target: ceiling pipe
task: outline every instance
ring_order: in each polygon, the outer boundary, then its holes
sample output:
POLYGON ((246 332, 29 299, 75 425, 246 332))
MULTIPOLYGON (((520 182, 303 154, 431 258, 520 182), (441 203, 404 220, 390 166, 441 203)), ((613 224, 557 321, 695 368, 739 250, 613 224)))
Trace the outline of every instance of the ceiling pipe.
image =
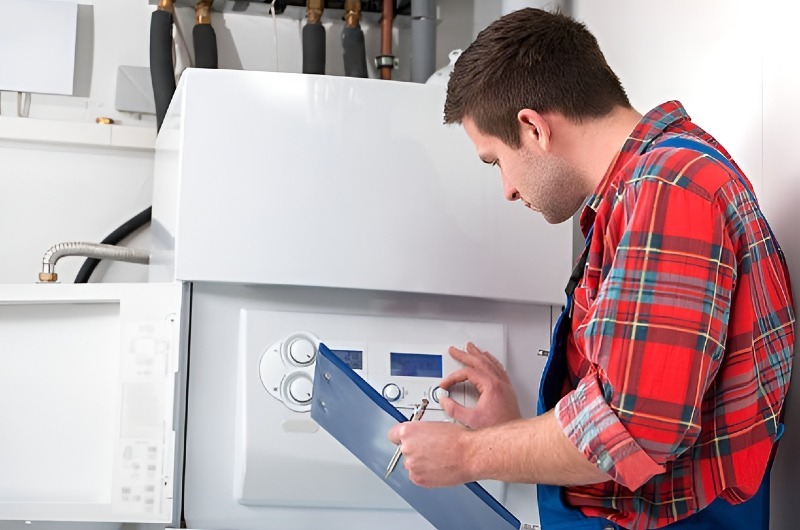
POLYGON ((381 26, 381 55, 377 56, 375 60, 376 67, 380 72, 381 79, 387 80, 391 80, 392 76, 392 70, 395 66, 395 58, 392 52, 393 28, 394 4, 393 0, 383 0, 381 26))
POLYGON ((411 82, 425 83, 435 71, 437 29, 436 24, 437 7, 436 0, 411 0, 411 82))
POLYGON ((218 52, 217 41, 215 31, 211 25, 211 14, 212 0, 199 0, 195 7, 195 25, 193 29, 193 39, 195 55, 195 66, 199 68, 203 68, 218 69, 218 52))
POLYGON ((357 77, 364 78, 368 77, 367 73, 365 43, 363 31, 360 25, 360 21, 362 8, 360 0, 346 0, 345 5, 345 25, 342 31, 342 40, 343 56, 345 75, 349 77, 357 77))
POLYGON ((308 0, 306 6, 307 24, 303 27, 302 38, 302 53, 303 59, 302 72, 308 74, 318 74, 323 75, 325 71, 326 47, 326 34, 325 29, 321 22, 324 6, 324 0, 308 0))

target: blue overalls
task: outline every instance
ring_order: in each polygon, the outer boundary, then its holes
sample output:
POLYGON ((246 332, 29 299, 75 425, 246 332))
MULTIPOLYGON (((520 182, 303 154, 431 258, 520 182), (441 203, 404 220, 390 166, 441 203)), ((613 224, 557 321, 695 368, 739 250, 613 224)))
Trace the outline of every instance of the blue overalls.
MULTIPOLYGON (((732 505, 719 497, 698 513, 663 528, 679 530, 687 529, 768 530, 769 514, 769 467, 755 496, 740 504, 732 505)), ((593 230, 587 236, 586 245, 566 287, 567 303, 558 319, 554 330, 550 352, 541 380, 537 410, 540 415, 554 407, 561 397, 562 386, 567 374, 566 351, 567 338, 571 332, 573 293, 583 274, 593 230)), ((585 516, 578 510, 567 505, 563 498, 563 487, 538 484, 537 491, 539 512, 542 530, 619 530, 619 526, 603 518, 585 516)), ((679 137, 673 137, 658 143, 658 147, 688 148, 707 154, 730 167, 744 184, 742 177, 724 156, 709 145, 679 137)), ((780 424, 777 440, 783 432, 780 424)))

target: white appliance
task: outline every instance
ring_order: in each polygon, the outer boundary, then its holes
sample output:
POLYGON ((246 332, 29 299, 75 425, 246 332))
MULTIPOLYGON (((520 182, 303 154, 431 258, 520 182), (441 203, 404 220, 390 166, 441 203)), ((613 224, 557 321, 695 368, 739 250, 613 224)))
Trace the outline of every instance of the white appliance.
MULTIPOLYGON (((153 203, 151 284, 134 287, 144 297, 154 288, 188 293, 179 307, 188 327, 178 334, 173 351, 187 350, 187 366, 171 375, 178 407, 162 422, 177 439, 172 468, 173 512, 161 526, 177 526, 179 512, 188 528, 249 530, 304 529, 432 528, 310 419, 307 407, 316 345, 319 339, 335 349, 377 389, 406 411, 423 396, 433 400, 429 419, 446 419, 436 404, 438 379, 456 366, 445 350, 470 340, 496 354, 507 367, 516 386, 524 415, 534 415, 537 389, 555 311, 559 311, 571 260, 571 226, 551 226, 521 207, 504 202, 497 173, 481 164, 462 129, 441 125, 444 87, 383 81, 257 72, 190 70, 184 74, 158 138, 153 203)), ((489 483, 485 486, 521 520, 536 523, 535 487, 489 483)), ((35 520, 92 521, 80 516, 51 518, 34 509, 21 517, 35 520)), ((71 288, 73 297, 85 286, 27 286, 34 290, 71 288)), ((466 404, 475 396, 460 388, 453 396, 466 404)), ((109 520, 141 522, 142 517, 109 520)), ((16 444, 27 436, 15 432, 16 444)), ((57 478, 67 488, 69 477, 57 478)))

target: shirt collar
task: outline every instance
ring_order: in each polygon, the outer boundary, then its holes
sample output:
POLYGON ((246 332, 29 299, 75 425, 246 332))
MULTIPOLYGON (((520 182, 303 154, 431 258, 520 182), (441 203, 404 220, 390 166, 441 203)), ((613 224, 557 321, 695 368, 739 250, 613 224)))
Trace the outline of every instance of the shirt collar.
POLYGON ((585 207, 581 214, 580 223, 582 229, 585 234, 593 222, 598 206, 605 196, 610 185, 619 171, 631 158, 641 155, 655 138, 662 134, 666 129, 679 123, 691 119, 680 102, 673 100, 659 105, 646 113, 632 131, 621 148, 615 155, 610 165, 595 191, 588 199, 585 207))

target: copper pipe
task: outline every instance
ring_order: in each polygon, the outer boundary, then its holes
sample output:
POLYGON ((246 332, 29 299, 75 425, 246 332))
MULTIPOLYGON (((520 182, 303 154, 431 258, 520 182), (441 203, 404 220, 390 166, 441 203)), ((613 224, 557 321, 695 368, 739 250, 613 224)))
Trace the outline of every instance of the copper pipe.
POLYGON ((360 0, 346 0, 344 5, 345 15, 345 21, 346 27, 358 27, 360 24, 360 20, 362 8, 360 0))
MULTIPOLYGON (((381 56, 392 56, 392 41, 393 11, 393 4, 394 0, 383 0, 382 18, 381 25, 381 56)), ((380 69, 381 75, 381 79, 387 80, 391 80, 392 76, 392 67, 384 67, 380 69)))
POLYGON ((307 19, 309 24, 315 24, 320 23, 324 8, 324 0, 307 0, 307 9, 306 13, 307 19))
POLYGON ((158 10, 167 11, 174 15, 174 0, 159 0, 158 10))
POLYGON ((196 24, 210 24, 211 20, 210 16, 211 10, 212 0, 199 0, 196 4, 195 10, 196 14, 196 24))

